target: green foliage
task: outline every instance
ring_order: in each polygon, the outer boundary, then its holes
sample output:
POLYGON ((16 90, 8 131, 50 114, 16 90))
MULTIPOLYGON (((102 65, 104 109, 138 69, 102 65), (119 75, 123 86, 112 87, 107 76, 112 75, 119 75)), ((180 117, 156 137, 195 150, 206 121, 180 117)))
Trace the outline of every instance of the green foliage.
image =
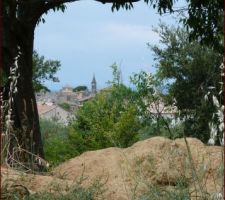
POLYGON ((40 120, 40 124, 42 135, 42 139, 44 147, 45 159, 53 166, 57 165, 64 161, 77 155, 78 155, 78 153, 75 148, 71 145, 69 138, 69 132, 68 128, 56 122, 48 120, 40 120))
POLYGON ((181 112, 181 116, 185 121, 185 133, 189 136, 197 137, 198 138, 205 142, 208 141, 209 137, 208 123, 211 118, 211 114, 214 109, 212 105, 205 103, 204 96, 207 92, 209 86, 217 86, 220 79, 220 71, 219 67, 222 60, 222 56, 213 50, 194 41, 190 43, 188 40, 189 34, 182 28, 167 27, 166 25, 161 24, 158 32, 161 38, 161 44, 163 44, 163 48, 158 46, 151 46, 151 48, 155 54, 155 60, 157 60, 157 77, 163 81, 166 80, 169 88, 167 99, 170 104, 176 99, 176 105, 181 112))
POLYGON ((80 86, 75 87, 73 90, 73 92, 86 91, 88 89, 87 86, 80 85, 80 86))
MULTIPOLYGON (((152 5, 154 9, 157 8, 158 12, 161 14, 167 12, 167 11, 172 12, 173 12, 173 10, 172 8, 174 3, 173 0, 166 0, 168 1, 161 0, 157 1, 151 0, 144 0, 145 3, 152 5)), ((121 8, 128 10, 132 9, 133 8, 134 8, 132 1, 114 1, 116 2, 111 1, 113 2, 111 10, 114 11, 116 9, 117 11, 121 8)))
MULTIPOLYGON (((67 8, 65 4, 58 4, 60 5, 53 6, 52 9, 54 12, 57 11, 62 11, 64 13, 66 9, 67 8)), ((38 25, 40 22, 45 23, 45 19, 42 17, 40 17, 37 22, 38 25)), ((46 13, 45 14, 49 13, 48 12, 48 10, 44 12, 46 13)), ((48 8, 51 9, 51 8, 52 7, 48 8)))
POLYGON ((116 8, 117 11, 121 8, 125 9, 124 8, 127 10, 129 10, 133 8, 133 3, 131 2, 127 2, 125 1, 121 2, 123 1, 119 2, 114 2, 111 8, 111 9, 113 12, 116 8))
MULTIPOLYGON (((31 195, 24 199, 29 200, 92 200, 99 196, 102 196, 98 193, 101 193, 100 188, 98 188, 95 186, 90 186, 89 188, 85 188, 78 184, 72 189, 72 190, 65 194, 56 194, 48 192, 35 194, 31 195)), ((57 190, 56 192, 58 192, 57 190)))
POLYGON ((33 85, 35 92, 38 92, 42 90, 46 91, 50 91, 49 90, 45 85, 44 87, 44 83, 46 80, 50 80, 54 82, 58 82, 59 81, 57 77, 55 77, 55 75, 60 68, 61 65, 59 61, 51 60, 45 60, 44 56, 39 56, 37 52, 35 50, 33 53, 33 85))
POLYGON ((151 118, 152 119, 155 117, 150 113, 149 109, 150 105, 154 102, 158 101, 160 97, 158 93, 156 92, 157 82, 154 76, 151 75, 151 74, 144 71, 140 71, 142 72, 133 75, 133 77, 130 77, 131 81, 135 86, 137 91, 137 103, 139 107, 139 113, 142 117, 142 120, 146 122, 151 122, 151 118))
POLYGON ((163 107, 166 107, 165 102, 164 88, 161 81, 151 74, 143 71, 139 73, 134 75, 131 79, 132 83, 136 86, 137 92, 136 104, 138 105, 139 116, 141 117, 142 125, 143 128, 139 130, 139 135, 140 139, 142 139, 157 135, 165 136, 170 138, 174 138, 174 135, 171 130, 171 119, 162 115, 163 107))
POLYGON ((137 107, 135 103, 136 95, 132 90, 121 84, 121 74, 116 64, 114 64, 110 67, 112 68, 113 79, 109 82, 112 86, 98 93, 96 97, 90 101, 85 103, 76 113, 75 121, 71 123, 70 130, 70 139, 72 144, 77 148, 78 152, 83 152, 87 150, 92 150, 104 148, 114 146, 126 147, 132 144, 138 140, 138 131, 140 127, 140 122, 137 113, 137 107))
POLYGON ((205 44, 214 48, 214 50, 220 52, 222 55, 224 51, 224 31, 223 33, 224 25, 224 1, 222 0, 206 0, 202 1, 196 0, 190 0, 188 5, 188 17, 186 17, 182 20, 187 27, 188 27, 190 31, 190 36, 188 37, 192 40, 197 40, 201 42, 201 44, 205 44))
POLYGON ((189 200, 190 198, 189 190, 186 185, 186 183, 180 182, 178 182, 176 186, 173 189, 167 190, 162 187, 155 185, 154 186, 152 185, 148 186, 148 191, 139 198, 141 200, 156 200, 160 199, 165 200, 189 200))
POLYGON ((169 119, 164 118, 160 118, 158 122, 160 124, 157 124, 157 122, 145 126, 139 130, 139 140, 144 140, 151 137, 157 136, 161 136, 166 137, 171 139, 182 138, 184 133, 184 123, 180 122, 176 123, 178 124, 171 125, 171 120, 169 119), (166 122, 167 124, 169 126, 166 126, 166 122))
POLYGON ((115 63, 109 67, 112 69, 112 73, 113 77, 112 81, 108 81, 107 83, 114 86, 118 86, 118 85, 122 84, 122 76, 121 72, 118 68, 117 64, 115 63))
POLYGON ((79 152, 115 146, 127 147, 137 141, 137 134, 139 127, 139 121, 137 115, 137 109, 135 105, 132 101, 133 93, 131 90, 123 85, 114 86, 101 92, 92 100, 88 102, 84 103, 83 107, 78 110, 76 114, 76 120, 72 124, 70 128, 70 139, 73 145, 77 147, 79 152))
POLYGON ((71 109, 71 107, 69 103, 65 102, 58 104, 60 107, 67 111, 70 111, 71 109))

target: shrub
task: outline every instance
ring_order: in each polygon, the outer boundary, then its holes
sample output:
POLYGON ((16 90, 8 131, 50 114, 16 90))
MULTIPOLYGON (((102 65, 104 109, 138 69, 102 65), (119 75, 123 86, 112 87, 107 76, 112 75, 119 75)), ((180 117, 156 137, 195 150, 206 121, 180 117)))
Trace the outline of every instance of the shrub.
POLYGON ((54 166, 68 159, 77 155, 79 153, 72 146, 69 140, 68 134, 69 132, 68 127, 64 126, 61 124, 53 121, 40 119, 40 123, 44 148, 45 158, 50 164, 54 166))
POLYGON ((145 126, 139 130, 139 140, 143 140, 152 137, 157 136, 161 136, 166 137, 172 139, 174 139, 183 137, 184 129, 184 123, 180 121, 180 122, 177 123, 172 125, 171 121, 170 119, 166 119, 160 118, 158 124, 155 122, 145 126))
POLYGON ((100 93, 93 99, 88 102, 84 103, 83 107, 78 110, 76 114, 76 120, 71 123, 69 135, 70 139, 73 144, 77 148, 80 153, 87 150, 92 150, 104 148, 113 146, 117 146, 126 147, 132 144, 138 140, 138 131, 140 127, 140 123, 138 118, 136 105, 133 102, 133 91, 123 85, 114 86, 109 89, 105 90, 100 93))
POLYGON ((60 107, 67 111, 70 111, 71 109, 71 108, 70 104, 69 104, 65 102, 58 104, 60 107))

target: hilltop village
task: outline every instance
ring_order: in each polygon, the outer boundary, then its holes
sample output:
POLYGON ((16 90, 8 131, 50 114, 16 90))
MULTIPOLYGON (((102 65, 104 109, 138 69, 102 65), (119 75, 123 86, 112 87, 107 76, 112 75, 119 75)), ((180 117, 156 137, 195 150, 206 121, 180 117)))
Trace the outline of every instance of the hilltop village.
POLYGON ((37 105, 38 109, 39 117, 42 118, 52 120, 52 119, 67 125, 73 115, 72 115, 76 110, 78 108, 82 106, 83 102, 87 101, 91 99, 96 95, 97 91, 97 83, 94 75, 93 78, 91 82, 91 90, 86 89, 82 90, 74 91, 74 88, 70 86, 66 86, 61 89, 60 91, 56 92, 40 92, 36 94, 37 105))
MULTIPOLYGON (((53 120, 61 123, 67 126, 71 119, 75 118, 75 114, 77 109, 82 106, 84 102, 89 100, 93 98, 97 93, 97 83, 94 75, 91 84, 91 88, 89 91, 88 88, 84 89, 74 90, 74 88, 70 86, 66 86, 62 88, 59 92, 41 92, 36 94, 37 105, 38 109, 39 117, 41 119, 53 120)), ((156 102, 152 102, 149 106, 149 111, 155 116, 163 116, 164 118, 168 118, 172 120, 172 124, 179 123, 180 120, 176 117, 178 111, 176 107, 172 105, 170 106, 165 106, 163 101, 160 100, 156 102)))

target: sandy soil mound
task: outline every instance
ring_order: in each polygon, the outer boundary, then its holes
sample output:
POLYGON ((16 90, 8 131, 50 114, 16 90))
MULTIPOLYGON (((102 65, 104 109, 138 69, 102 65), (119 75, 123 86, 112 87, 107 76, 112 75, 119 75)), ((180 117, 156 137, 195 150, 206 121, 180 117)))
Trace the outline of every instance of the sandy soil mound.
POLYGON ((7 198, 7 196, 11 196, 11 194, 16 193, 20 195, 22 200, 23 199, 22 197, 28 194, 32 194, 43 191, 54 192, 60 187, 63 191, 66 191, 67 187, 68 187, 72 186, 73 182, 70 180, 65 180, 51 176, 36 175, 22 172, 21 171, 17 171, 13 169, 1 166, 1 183, 2 185, 1 190, 2 194, 1 198, 4 199, 10 199, 12 198, 7 198))
MULTIPOLYGON (((197 195, 202 191, 212 193, 220 192, 223 180, 223 148, 215 146, 206 146, 200 141, 194 138, 187 138, 190 149, 191 157, 190 159, 184 139, 171 140, 161 137, 154 137, 149 139, 135 143, 134 145, 126 149, 114 148, 110 148, 94 151, 86 152, 79 156, 69 160, 54 169, 51 176, 29 175, 24 175, 23 180, 31 191, 36 191, 51 190, 55 184, 66 186, 70 186, 82 178, 82 183, 85 187, 96 181, 103 184, 105 189, 104 198, 110 200, 129 200, 142 194, 149 190, 149 186, 154 185, 167 189, 173 189, 182 181, 190 191, 194 191, 198 190, 197 195)), ((11 178, 17 176, 18 180, 18 175, 11 173, 11 178)), ((197 194, 193 192, 193 197, 197 194)))

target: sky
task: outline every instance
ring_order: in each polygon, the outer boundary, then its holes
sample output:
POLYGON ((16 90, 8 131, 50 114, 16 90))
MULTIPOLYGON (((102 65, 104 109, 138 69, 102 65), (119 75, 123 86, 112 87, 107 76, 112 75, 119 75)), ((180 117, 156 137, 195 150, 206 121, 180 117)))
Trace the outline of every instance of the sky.
POLYGON ((41 23, 36 27, 34 45, 34 49, 41 55, 48 59, 59 60, 61 63, 61 68, 57 75, 60 81, 59 83, 45 82, 45 84, 51 91, 56 91, 65 86, 70 86, 75 87, 79 85, 85 85, 91 88, 91 81, 94 74, 97 82, 97 89, 101 89, 107 86, 106 82, 112 79, 112 71, 110 67, 113 63, 117 63, 122 72, 123 83, 130 87, 129 78, 133 73, 137 73, 143 70, 151 73, 155 72, 153 54, 146 44, 149 43, 152 45, 159 44, 159 36, 152 30, 158 26, 160 20, 167 24, 177 24, 177 16, 168 14, 161 16, 154 9, 143 2, 134 3, 134 9, 130 10, 121 10, 112 12, 110 4, 104 4, 90 0, 85 0, 72 3, 66 4, 67 8, 64 13, 60 11, 55 12, 51 11, 46 15, 44 15, 45 23, 41 23))

